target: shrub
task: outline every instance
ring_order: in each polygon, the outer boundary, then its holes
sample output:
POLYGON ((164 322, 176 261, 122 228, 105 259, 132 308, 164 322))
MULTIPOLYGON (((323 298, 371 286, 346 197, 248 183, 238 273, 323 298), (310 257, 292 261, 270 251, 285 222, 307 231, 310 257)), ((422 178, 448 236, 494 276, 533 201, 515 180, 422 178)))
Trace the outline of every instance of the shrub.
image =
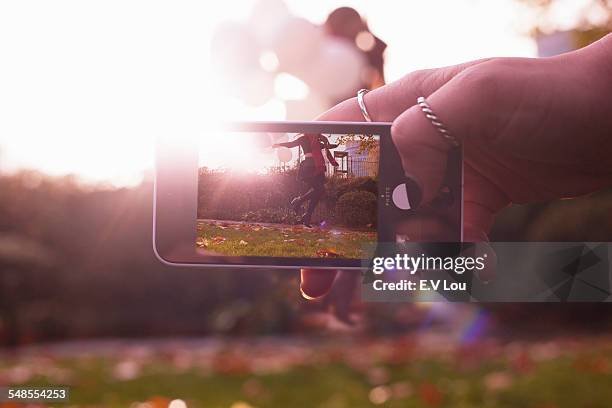
POLYGON ((348 192, 362 190, 371 192, 375 194, 377 193, 377 183, 376 179, 369 177, 343 178, 335 177, 328 180, 326 184, 327 195, 330 200, 337 201, 339 197, 348 192))
POLYGON ((345 225, 351 227, 361 227, 376 224, 376 219, 377 197, 373 192, 361 190, 344 193, 340 197, 336 205, 336 213, 345 225))
POLYGON ((286 208, 266 208, 244 213, 242 217, 242 221, 253 222, 274 223, 291 224, 295 224, 299 222, 298 217, 291 211, 286 208))
POLYGON ((209 173, 201 171, 199 177, 199 191, 198 218, 237 220, 242 220, 245 214, 269 209, 288 208, 290 199, 298 194, 299 185, 296 181, 295 171, 289 171, 277 174, 257 175, 234 175, 230 173, 209 173))
MULTIPOLYGON (((296 170, 292 170, 262 175, 239 175, 228 172, 211 172, 203 168, 199 174, 199 189, 198 218, 278 223, 296 224, 299 220, 290 210, 290 205, 291 198, 305 192, 307 187, 296 180, 296 170)), ((336 211, 338 199, 345 193, 362 190, 377 194, 377 179, 372 177, 328 177, 325 186, 326 192, 318 206, 312 220, 324 219, 331 223, 342 222, 342 219, 336 211)))

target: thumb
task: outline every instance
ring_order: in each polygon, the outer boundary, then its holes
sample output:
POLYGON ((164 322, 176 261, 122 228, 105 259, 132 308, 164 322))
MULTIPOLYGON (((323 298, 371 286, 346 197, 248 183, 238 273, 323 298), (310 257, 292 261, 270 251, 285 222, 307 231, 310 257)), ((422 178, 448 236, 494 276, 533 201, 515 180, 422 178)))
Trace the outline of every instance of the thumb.
POLYGON ((309 300, 315 299, 323 296, 328 293, 332 286, 338 271, 326 269, 301 269, 301 279, 300 290, 303 297, 309 300))

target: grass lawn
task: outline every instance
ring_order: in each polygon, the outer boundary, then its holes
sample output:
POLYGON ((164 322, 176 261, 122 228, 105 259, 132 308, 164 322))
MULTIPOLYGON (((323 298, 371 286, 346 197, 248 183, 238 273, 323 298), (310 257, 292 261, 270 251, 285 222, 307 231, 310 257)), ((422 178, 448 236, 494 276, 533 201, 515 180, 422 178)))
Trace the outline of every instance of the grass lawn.
POLYGON ((118 349, 114 355, 104 357, 91 354, 85 356, 58 357, 46 350, 39 355, 0 362, 0 379, 5 383, 13 377, 20 378, 23 385, 69 384, 71 388, 70 404, 53 404, 53 406, 88 406, 166 408, 172 399, 182 399, 188 407, 222 408, 277 407, 402 407, 429 408, 433 407, 544 408, 612 407, 612 349, 609 344, 558 344, 554 342, 495 346, 485 343, 470 348, 424 353, 406 346, 374 341, 340 344, 335 346, 278 344, 256 345, 244 340, 233 346, 223 346, 215 351, 177 348, 146 352, 142 347, 133 351, 118 349))
POLYGON ((316 227, 311 229, 300 226, 295 226, 280 224, 263 224, 199 220, 197 225, 198 233, 196 245, 200 248, 217 254, 239 256, 268 256, 330 258, 345 258, 362 259, 363 245, 376 242, 376 232, 372 230, 368 231, 360 231, 337 228, 329 228, 323 229, 316 227))

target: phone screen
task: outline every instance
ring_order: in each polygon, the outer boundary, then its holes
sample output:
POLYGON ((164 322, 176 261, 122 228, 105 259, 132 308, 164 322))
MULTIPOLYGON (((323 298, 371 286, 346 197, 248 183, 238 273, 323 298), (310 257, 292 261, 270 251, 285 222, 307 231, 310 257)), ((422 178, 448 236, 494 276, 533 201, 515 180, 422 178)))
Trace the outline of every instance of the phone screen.
POLYGON ((196 251, 204 255, 238 257, 276 257, 364 259, 364 248, 377 242, 379 187, 380 137, 376 135, 255 132, 220 132, 201 139, 199 149, 196 251))

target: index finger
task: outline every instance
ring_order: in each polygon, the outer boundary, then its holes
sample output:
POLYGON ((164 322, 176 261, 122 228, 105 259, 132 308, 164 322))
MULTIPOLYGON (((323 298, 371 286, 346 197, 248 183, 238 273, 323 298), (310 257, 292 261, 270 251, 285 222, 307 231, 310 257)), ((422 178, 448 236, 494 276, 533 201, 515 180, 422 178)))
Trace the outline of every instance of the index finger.
MULTIPOLYGON (((371 91, 363 97, 370 117, 377 122, 391 122, 407 109, 416 104, 416 99, 420 96, 427 97, 453 78, 457 74, 469 67, 486 61, 489 59, 482 59, 456 65, 440 68, 422 70, 411 72, 400 79, 371 91)), ((365 120, 357 103, 357 98, 353 97, 338 104, 317 117, 316 121, 355 121, 359 122, 365 120)))

